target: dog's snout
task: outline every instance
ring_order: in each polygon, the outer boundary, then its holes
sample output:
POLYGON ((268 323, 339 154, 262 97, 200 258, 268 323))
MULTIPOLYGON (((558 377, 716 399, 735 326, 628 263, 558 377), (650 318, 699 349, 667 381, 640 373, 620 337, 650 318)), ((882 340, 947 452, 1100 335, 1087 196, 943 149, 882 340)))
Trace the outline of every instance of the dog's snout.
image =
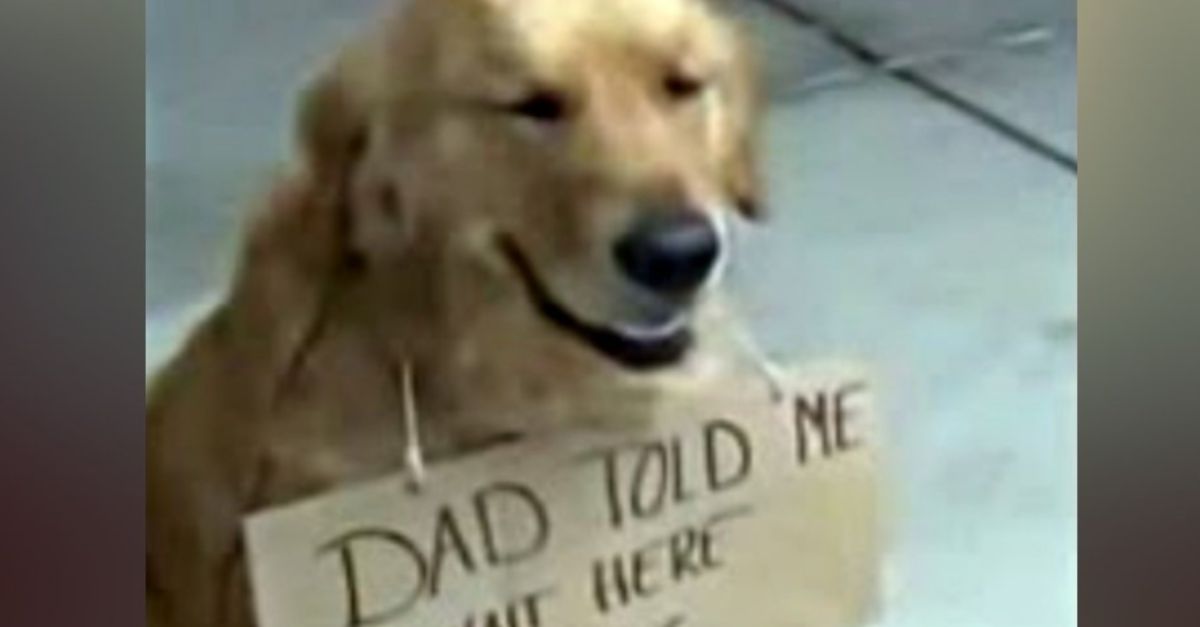
POLYGON ((656 213, 641 220, 617 242, 614 252, 619 266, 626 276, 641 286, 657 292, 675 295, 689 292, 699 287, 711 272, 719 254, 720 240, 712 221, 696 211, 676 211, 669 213, 656 213))

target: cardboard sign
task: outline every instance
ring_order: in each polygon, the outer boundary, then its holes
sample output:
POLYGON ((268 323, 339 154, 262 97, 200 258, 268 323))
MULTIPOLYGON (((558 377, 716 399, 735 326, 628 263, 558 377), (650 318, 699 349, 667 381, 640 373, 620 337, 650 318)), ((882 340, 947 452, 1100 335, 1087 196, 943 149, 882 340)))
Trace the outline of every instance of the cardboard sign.
POLYGON ((772 400, 761 380, 729 381, 728 387, 691 398, 673 399, 647 428, 632 434, 576 434, 523 443, 433 466, 424 491, 410 493, 399 475, 249 517, 246 530, 257 614, 261 627, 429 626, 434 627, 827 627, 859 625, 874 617, 880 557, 872 399, 869 382, 856 370, 830 366, 793 374, 785 400, 772 400))

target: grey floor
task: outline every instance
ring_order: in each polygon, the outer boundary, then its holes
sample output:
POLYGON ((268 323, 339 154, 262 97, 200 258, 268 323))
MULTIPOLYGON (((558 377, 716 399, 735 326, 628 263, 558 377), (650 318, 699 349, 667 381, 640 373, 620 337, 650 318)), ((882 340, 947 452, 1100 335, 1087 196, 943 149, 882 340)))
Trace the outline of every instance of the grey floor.
MULTIPOLYGON (((800 360, 832 355, 858 357, 876 366, 886 386, 885 403, 892 454, 888 472, 898 495, 897 549, 891 559, 885 627, 1049 627, 1075 624, 1076 174, 1068 167, 955 107, 883 72, 870 70, 812 29, 755 4, 741 3, 766 52, 772 105, 766 136, 772 224, 741 229, 732 282, 765 345, 782 358, 800 360)), ((280 114, 306 71, 379 0, 212 1, 154 0, 148 5, 146 365, 150 373, 222 288, 242 201, 267 169, 287 152, 287 120, 280 114)), ((984 0, 782 0, 794 2, 1013 128, 1062 157, 1076 154, 1074 4, 1048 0, 997 3, 984 0)))

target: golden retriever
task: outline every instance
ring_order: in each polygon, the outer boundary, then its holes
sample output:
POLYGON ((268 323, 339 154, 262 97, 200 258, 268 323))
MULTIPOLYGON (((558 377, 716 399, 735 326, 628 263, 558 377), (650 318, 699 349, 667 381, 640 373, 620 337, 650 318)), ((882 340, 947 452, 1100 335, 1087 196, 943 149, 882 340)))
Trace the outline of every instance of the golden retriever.
POLYGON ((561 427, 637 421, 671 385, 701 382, 719 355, 712 289, 727 250, 729 220, 758 215, 754 153, 759 104, 746 42, 728 19, 700 0, 408 0, 320 72, 299 103, 299 163, 274 183, 248 236, 229 295, 151 383, 148 393, 148 617, 157 627, 241 627, 253 624, 239 522, 248 512, 405 467, 420 470, 416 453, 442 458, 504 439, 561 427))

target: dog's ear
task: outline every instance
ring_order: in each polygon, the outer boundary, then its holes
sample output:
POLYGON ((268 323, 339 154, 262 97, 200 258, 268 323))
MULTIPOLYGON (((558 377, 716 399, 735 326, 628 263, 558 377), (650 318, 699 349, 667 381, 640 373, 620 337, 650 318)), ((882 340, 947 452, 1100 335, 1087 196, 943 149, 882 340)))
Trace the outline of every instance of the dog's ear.
POLYGON ((251 350, 268 359, 279 382, 287 380, 303 358, 313 337, 319 333, 324 310, 360 264, 352 239, 354 212, 351 191, 367 145, 367 110, 360 95, 338 63, 319 74, 300 95, 296 134, 300 158, 297 167, 275 179, 248 228, 227 309, 237 334, 251 350))
POLYGON ((766 218, 766 212, 761 199, 761 184, 756 141, 749 137, 740 137, 727 157, 725 167, 727 184, 738 211, 746 218, 758 221, 766 218))
POLYGON ((758 156, 760 127, 763 111, 763 101, 759 79, 757 60, 749 37, 742 30, 733 33, 734 61, 727 88, 726 105, 728 109, 726 122, 727 144, 723 152, 721 166, 725 182, 739 212, 749 219, 761 220, 767 215, 761 199, 762 187, 758 156))
POLYGON ((368 110, 361 84, 349 70, 354 67, 345 56, 319 73, 301 93, 298 106, 296 135, 304 166, 317 185, 340 187, 365 150, 367 139, 368 110))
POLYGON ((376 113, 383 98, 379 85, 372 74, 377 57, 367 57, 361 49, 352 49, 333 66, 318 76, 303 94, 300 101, 298 137, 306 167, 317 188, 332 198, 332 205, 339 213, 344 225, 342 233, 347 254, 365 259, 395 253, 409 236, 409 224, 400 208, 401 198, 390 169, 399 160, 386 140, 388 135, 376 113))
POLYGON ((248 354, 247 360, 264 359, 271 365, 272 380, 266 384, 270 390, 291 377, 320 326, 323 308, 343 273, 345 257, 343 222, 338 214, 334 196, 327 193, 309 171, 284 174, 274 181, 249 227, 226 309, 232 335, 248 354))

